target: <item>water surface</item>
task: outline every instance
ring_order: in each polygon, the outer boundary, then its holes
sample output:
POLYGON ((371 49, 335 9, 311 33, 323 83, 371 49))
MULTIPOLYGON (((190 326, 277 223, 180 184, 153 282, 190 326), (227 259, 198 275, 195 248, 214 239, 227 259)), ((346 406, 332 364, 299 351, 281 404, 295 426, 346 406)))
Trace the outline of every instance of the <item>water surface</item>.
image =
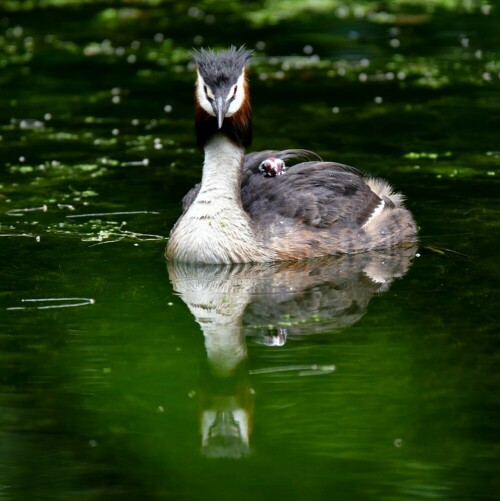
POLYGON ((306 10, 261 2, 241 11, 236 4, 145 2, 46 2, 37 9, 30 3, 7 1, 1 13, 0 228, 1 271, 0 499, 276 499, 496 499, 499 443, 498 371, 499 77, 498 10, 484 3, 439 2, 435 10, 417 1, 412 8, 389 1, 385 11, 361 1, 356 11, 333 1, 331 9, 313 1, 306 10), (420 227, 420 248, 295 265, 210 269, 168 266, 162 254, 169 230, 180 213, 180 198, 199 179, 202 156, 194 147, 192 116, 193 75, 187 52, 201 43, 212 46, 245 43, 256 51, 250 74, 253 97, 255 149, 302 147, 384 177, 404 193, 420 227))

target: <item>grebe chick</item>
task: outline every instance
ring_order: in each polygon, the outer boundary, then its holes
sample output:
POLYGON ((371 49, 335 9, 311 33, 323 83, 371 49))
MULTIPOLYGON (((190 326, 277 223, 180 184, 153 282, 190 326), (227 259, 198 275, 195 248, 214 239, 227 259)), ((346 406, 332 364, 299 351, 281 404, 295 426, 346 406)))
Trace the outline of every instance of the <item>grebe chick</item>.
POLYGON ((234 46, 225 51, 200 50, 193 53, 197 68, 197 79, 195 87, 195 130, 198 145, 203 148, 205 153, 201 183, 192 189, 183 200, 183 214, 172 229, 166 251, 167 259, 187 262, 214 263, 233 263, 293 260, 343 253, 355 253, 416 242, 416 226, 412 215, 403 205, 403 196, 394 192, 386 181, 364 177, 356 168, 332 162, 324 162, 315 154, 306 150, 264 151, 245 155, 245 149, 251 144, 251 110, 246 68, 251 52, 242 47, 237 50, 234 46), (288 167, 284 175, 280 175, 287 160, 317 158, 288 167))
POLYGON ((263 173, 264 176, 269 177, 273 177, 277 175, 283 175, 286 171, 286 167, 284 162, 282 159, 273 157, 271 156, 263 161, 259 166, 259 171, 263 173))

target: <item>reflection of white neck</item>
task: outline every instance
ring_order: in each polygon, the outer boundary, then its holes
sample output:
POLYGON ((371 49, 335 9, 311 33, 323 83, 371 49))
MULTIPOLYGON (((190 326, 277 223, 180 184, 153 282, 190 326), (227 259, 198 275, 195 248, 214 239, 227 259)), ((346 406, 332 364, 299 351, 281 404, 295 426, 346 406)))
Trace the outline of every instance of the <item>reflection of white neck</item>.
POLYGON ((169 274, 175 289, 179 293, 203 331, 209 369, 211 382, 205 390, 204 405, 201 415, 201 428, 203 453, 209 457, 241 457, 249 454, 249 440, 251 428, 253 400, 250 396, 250 387, 242 368, 247 356, 247 352, 242 322, 244 312, 252 296, 254 281, 244 274, 240 273, 244 266, 202 265, 169 262, 169 274), (218 393, 216 385, 222 381, 229 382, 234 391, 218 393))
POLYGON ((214 374, 220 377, 229 377, 240 363, 247 358, 247 350, 244 338, 241 322, 236 325, 229 325, 207 326, 199 322, 202 328, 205 340, 205 346, 209 363, 214 374))
POLYGON ((204 335, 208 361, 215 375, 222 376, 230 376, 234 370, 247 356, 247 350, 242 325, 242 317, 251 297, 251 291, 241 282, 238 291, 234 290, 235 283, 230 280, 230 270, 222 268, 217 268, 206 274, 200 273, 195 278, 191 276, 184 280, 182 270, 189 270, 189 264, 185 268, 181 267, 171 268, 181 271, 174 281, 182 295, 182 298, 199 324, 204 335))

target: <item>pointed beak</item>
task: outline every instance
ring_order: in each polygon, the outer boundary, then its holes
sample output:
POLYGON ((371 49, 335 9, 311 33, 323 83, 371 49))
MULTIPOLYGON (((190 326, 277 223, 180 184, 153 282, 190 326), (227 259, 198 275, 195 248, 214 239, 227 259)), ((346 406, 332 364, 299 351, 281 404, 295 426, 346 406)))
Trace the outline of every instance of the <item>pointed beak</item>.
POLYGON ((212 105, 217 118, 218 128, 219 129, 221 129, 225 115, 227 111, 227 108, 223 98, 219 96, 213 101, 212 105))

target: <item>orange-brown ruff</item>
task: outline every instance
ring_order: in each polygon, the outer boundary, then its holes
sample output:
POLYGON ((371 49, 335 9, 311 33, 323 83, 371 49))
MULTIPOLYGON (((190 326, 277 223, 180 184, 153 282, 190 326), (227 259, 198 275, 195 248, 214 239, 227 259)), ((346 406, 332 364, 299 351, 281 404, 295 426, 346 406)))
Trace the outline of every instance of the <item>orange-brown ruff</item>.
POLYGON ((220 53, 203 50, 194 53, 198 76, 195 89, 195 127, 198 145, 205 151, 202 179, 183 199, 184 212, 171 231, 166 253, 170 260, 207 263, 231 263, 294 260, 343 253, 355 253, 417 242, 416 225, 410 212, 404 208, 402 195, 395 193, 386 181, 367 178, 355 168, 332 162, 324 162, 315 154, 306 150, 267 151, 245 154, 245 148, 251 144, 251 107, 245 67, 251 53, 243 48, 232 48, 220 53), (284 175, 266 178, 258 168, 270 156, 285 161, 308 160, 289 167, 284 175))

